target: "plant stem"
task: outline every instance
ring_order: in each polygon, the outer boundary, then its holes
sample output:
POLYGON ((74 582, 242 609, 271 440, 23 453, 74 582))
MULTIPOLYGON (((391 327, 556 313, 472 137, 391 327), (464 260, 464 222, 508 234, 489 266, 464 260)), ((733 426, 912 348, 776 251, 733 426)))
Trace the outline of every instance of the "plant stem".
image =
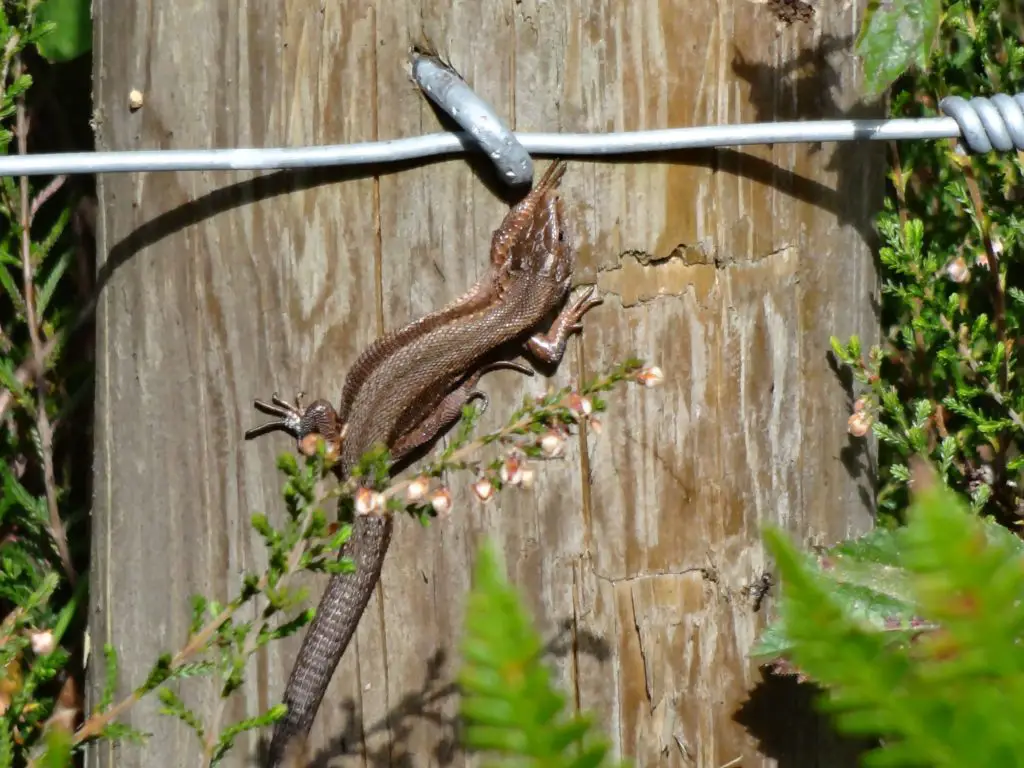
MULTIPOLYGON (((219 628, 232 618, 245 602, 236 602, 228 605, 215 617, 189 638, 188 642, 173 657, 168 667, 172 670, 176 669, 200 652, 205 649, 219 628)), ((100 735, 106 726, 141 699, 145 692, 138 688, 121 700, 103 712, 93 714, 78 728, 73 737, 73 743, 77 745, 90 738, 100 735)), ((298 541, 289 554, 288 564, 278 583, 283 584, 295 573, 302 555, 310 542, 303 538, 298 541)), ((256 583, 256 594, 261 593, 269 584, 269 574, 265 573, 256 583)), ((301 530, 305 531, 319 502, 310 506, 302 525, 301 530)), ((327 494, 318 494, 325 499, 327 494)))
MULTIPOLYGON (((45 361, 35 308, 35 294, 34 275, 31 252, 31 227, 34 210, 38 207, 30 203, 29 178, 23 175, 20 179, 20 213, 22 273, 26 318, 32 347, 36 381, 37 406, 35 417, 39 439, 49 520, 49 530, 56 547, 66 575, 73 585, 77 580, 57 502, 56 483, 53 462, 53 432, 46 410, 46 397, 48 389, 44 375, 45 361)), ((29 126, 24 94, 18 100, 16 111, 18 149, 20 154, 27 154, 27 137, 29 126)), ((23 64, 19 57, 15 58, 15 68, 18 78, 23 74, 23 64)), ((52 195, 63 179, 56 179, 48 186, 54 188, 47 193, 52 195)))

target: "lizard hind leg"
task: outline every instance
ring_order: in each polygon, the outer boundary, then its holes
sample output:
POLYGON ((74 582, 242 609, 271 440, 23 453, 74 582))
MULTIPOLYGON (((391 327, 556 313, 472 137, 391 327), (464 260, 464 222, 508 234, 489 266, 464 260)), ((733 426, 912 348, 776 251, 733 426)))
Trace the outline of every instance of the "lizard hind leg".
POLYGON ((482 403, 481 413, 486 410, 489 404, 489 398, 485 393, 474 388, 485 373, 502 368, 514 370, 532 377, 535 372, 527 366, 508 361, 498 361, 481 367, 467 377, 445 397, 431 413, 414 427, 406 432, 392 445, 391 454, 393 461, 398 461, 429 442, 454 423, 461 414, 464 406, 474 399, 480 399, 482 403))

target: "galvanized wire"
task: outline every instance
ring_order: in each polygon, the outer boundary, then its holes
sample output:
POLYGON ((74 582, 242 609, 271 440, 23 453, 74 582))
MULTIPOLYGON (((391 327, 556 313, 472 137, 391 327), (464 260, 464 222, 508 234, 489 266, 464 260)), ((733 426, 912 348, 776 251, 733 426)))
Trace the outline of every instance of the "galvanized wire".
POLYGON ((1024 150, 1024 94, 1019 93, 1012 97, 1005 94, 996 94, 988 98, 976 97, 968 101, 958 96, 947 97, 940 104, 940 108, 958 122, 964 142, 971 150, 978 153, 987 153, 994 149, 1005 152, 1024 150))
MULTIPOLYGON (((662 152, 685 149, 780 143, 960 139, 967 149, 977 152, 1024 150, 1024 93, 1012 97, 1001 94, 986 98, 947 97, 939 105, 949 116, 913 119, 800 121, 678 128, 608 133, 513 133, 515 139, 531 156, 594 157, 662 152)), ((175 171, 304 169, 334 166, 376 166, 416 159, 483 151, 469 132, 433 134, 385 141, 295 148, 234 148, 199 150, 150 150, 115 152, 48 154, 0 157, 0 176, 80 174, 175 171)))
POLYGON ((533 174, 533 166, 530 154, 491 106, 478 96, 452 67, 435 55, 414 51, 412 55, 412 76, 423 92, 469 134, 477 146, 486 153, 498 170, 499 176, 507 185, 516 186, 529 182, 533 174))

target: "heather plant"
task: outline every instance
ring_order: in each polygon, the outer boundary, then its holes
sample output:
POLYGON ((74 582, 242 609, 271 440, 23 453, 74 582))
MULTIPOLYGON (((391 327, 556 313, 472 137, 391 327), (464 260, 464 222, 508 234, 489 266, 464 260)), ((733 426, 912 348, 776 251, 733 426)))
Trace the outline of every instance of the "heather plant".
MULTIPOLYGON (((53 755, 62 755, 80 700, 87 579, 82 576, 87 563, 87 490, 73 480, 88 471, 88 458, 75 448, 88 433, 91 369, 80 348, 68 350, 67 337, 88 317, 87 287, 76 277, 91 270, 82 243, 79 189, 65 183, 64 177, 15 178, 0 178, 0 420, 3 457, 0 472, 0 766, 23 764, 49 746, 53 755)), ((18 0, 4 4, 0 20, 0 154, 27 153, 30 143, 53 137, 44 104, 53 100, 52 65, 85 54, 68 35, 81 33, 66 23, 60 1, 18 0)))
MULTIPOLYGON (((877 220, 882 287, 882 343, 864 350, 857 338, 832 340, 836 359, 853 377, 857 391, 849 430, 857 437, 870 432, 879 440, 879 507, 883 516, 900 519, 907 504, 908 458, 917 454, 931 458, 944 482, 968 496, 973 510, 1016 525, 1024 508, 1018 476, 1024 463, 1024 391, 1019 382, 1019 350, 1024 319, 1024 279, 1019 200, 1024 199, 1023 166, 1019 152, 966 155, 955 141, 913 141, 891 146, 890 193, 877 220)), ((861 40, 867 72, 893 77, 890 111, 893 117, 922 117, 939 115, 938 104, 945 96, 986 96, 1024 91, 1024 12, 1020 5, 994 0, 933 2, 877 7, 864 30, 903 29, 899 15, 905 12, 918 21, 920 37, 893 44, 888 34, 861 40), (893 52, 906 54, 892 65, 893 52)))
MULTIPOLYGON (((889 197, 879 215, 882 341, 866 350, 857 337, 831 340, 838 371, 851 388, 852 411, 848 425, 853 441, 876 437, 879 527, 863 537, 805 553, 777 529, 765 534, 782 580, 777 619, 764 631, 752 654, 779 673, 800 675, 823 687, 819 700, 842 732, 878 739, 863 764, 883 766, 1003 766, 1024 764, 1024 742, 1017 728, 1024 677, 1022 604, 1024 580, 1020 526, 1024 508, 1019 476, 1024 463, 1024 397, 1018 359, 1024 313, 1024 278, 1018 206, 1024 192, 1020 153, 971 155, 952 142, 905 142, 891 148, 889 197)), ((936 116, 941 99, 954 94, 966 98, 1024 91, 1024 10, 999 0, 930 2, 871 3, 859 45, 873 91, 889 90, 892 117, 936 116)))
MULTIPOLYGON (((916 141, 892 146, 889 170, 890 194, 879 216, 882 342, 865 350, 857 338, 832 339, 836 366, 851 391, 850 438, 876 438, 880 526, 865 537, 803 553, 777 530, 765 532, 782 581, 777 620, 767 628, 753 654, 780 672, 806 676, 823 686, 822 700, 844 732, 877 737, 879 747, 864 759, 874 765, 1013 765, 1024 761, 1020 736, 1022 552, 1016 528, 1024 509, 1020 486, 1024 408, 1016 358, 1024 307, 1020 241, 1021 157, 1013 153, 970 157, 953 142, 916 141)), ((387 477, 385 452, 365 456, 361 476, 376 479, 365 487, 332 484, 323 452, 304 460, 281 456, 283 514, 253 514, 252 526, 267 547, 267 570, 243 574, 233 596, 194 596, 187 641, 156 659, 144 681, 122 681, 113 647, 88 650, 84 625, 88 567, 87 493, 83 493, 82 457, 66 449, 67 435, 89 434, 90 360, 68 339, 88 325, 95 302, 78 222, 80 193, 63 178, 0 179, 2 319, 0 345, 5 459, 0 470, 0 765, 67 765, 91 741, 147 738, 121 721, 132 706, 148 695, 195 734, 207 764, 217 764, 248 730, 269 726, 282 712, 280 706, 223 723, 224 703, 238 693, 253 653, 308 624, 312 613, 294 577, 303 571, 340 571, 352 566, 335 554, 351 532, 346 520, 352 513, 409 513, 426 524, 451 510, 450 476, 464 477, 481 500, 528 485, 541 463, 558 456, 571 429, 605 409, 601 395, 626 382, 657 384, 661 373, 631 360, 584 385, 529 399, 493 434, 475 436, 477 411, 469 407, 448 446, 415 472, 394 480, 387 477), (215 685, 222 705, 211 715, 190 709, 181 690, 188 685, 215 685), (83 711, 82 670, 87 663, 101 668, 107 682, 90 712, 83 711), (342 523, 328 521, 327 502, 340 504, 342 523), (119 682, 133 686, 118 698, 119 682)), ((466 618, 460 674, 463 745, 511 766, 610 766, 608 741, 554 689, 533 627, 493 548, 480 548, 466 618)), ((858 43, 870 95, 887 91, 891 116, 934 116, 944 95, 976 96, 1024 90, 1024 10, 1002 0, 871 0, 858 43)), ((34 71, 88 54, 92 34, 88 0, 21 0, 5 4, 1 22, 0 150, 26 152, 33 130, 34 71)))

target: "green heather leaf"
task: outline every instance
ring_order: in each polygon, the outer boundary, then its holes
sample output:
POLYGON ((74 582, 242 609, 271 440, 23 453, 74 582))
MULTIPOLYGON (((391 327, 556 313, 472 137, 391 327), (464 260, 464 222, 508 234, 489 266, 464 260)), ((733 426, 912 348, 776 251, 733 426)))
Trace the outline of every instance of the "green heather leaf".
POLYGON ((37 313, 39 317, 44 317, 55 290, 71 261, 72 251, 68 250, 62 253, 50 270, 43 284, 39 289, 37 295, 37 313))

